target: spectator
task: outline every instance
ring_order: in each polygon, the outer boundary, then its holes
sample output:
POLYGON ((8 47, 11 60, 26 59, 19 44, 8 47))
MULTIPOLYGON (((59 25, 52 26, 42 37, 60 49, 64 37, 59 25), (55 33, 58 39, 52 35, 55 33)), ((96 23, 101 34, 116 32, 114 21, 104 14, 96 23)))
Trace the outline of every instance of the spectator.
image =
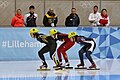
POLYGON ((24 22, 27 28, 28 27, 37 27, 36 22, 38 18, 38 16, 35 12, 35 8, 32 4, 29 8, 29 13, 24 16, 24 18, 25 22, 24 22))
POLYGON ((56 25, 58 21, 57 15, 55 14, 53 9, 51 7, 49 10, 45 15, 43 21, 44 26, 47 27, 56 27, 56 25))
POLYGON ((76 8, 72 8, 71 10, 71 14, 66 18, 65 25, 68 27, 72 27, 75 26, 73 27, 79 26, 80 22, 80 19, 76 12, 76 8))
POLYGON ((14 27, 24 27, 24 19, 23 18, 21 9, 17 9, 15 16, 12 18, 11 25, 14 27))
POLYGON ((98 6, 96 4, 93 8, 93 13, 90 13, 89 18, 89 22, 90 22, 92 26, 97 26, 99 21, 100 13, 98 11, 98 6))
POLYGON ((98 24, 101 26, 109 26, 110 25, 110 21, 109 17, 107 13, 107 10, 106 9, 102 9, 100 17, 98 24))

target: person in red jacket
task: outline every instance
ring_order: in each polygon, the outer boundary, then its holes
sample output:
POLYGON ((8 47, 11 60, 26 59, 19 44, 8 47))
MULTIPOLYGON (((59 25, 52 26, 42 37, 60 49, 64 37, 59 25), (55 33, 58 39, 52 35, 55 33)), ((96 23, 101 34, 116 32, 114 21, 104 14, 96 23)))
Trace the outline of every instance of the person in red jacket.
POLYGON ((24 18, 23 18, 21 9, 17 9, 17 11, 15 15, 12 19, 11 24, 13 27, 24 27, 24 18))
POLYGON ((62 54, 65 61, 65 64, 62 66, 69 67, 70 65, 70 64, 68 60, 68 55, 67 57, 66 51, 68 51, 75 43, 76 42, 72 42, 68 37, 68 34, 65 34, 61 33, 59 34, 60 33, 57 34, 58 40, 59 40, 63 42, 58 48, 57 51, 58 58, 61 66, 62 64, 62 54))
POLYGON ((98 24, 101 26, 109 26, 110 25, 110 21, 109 17, 107 13, 107 10, 106 9, 102 9, 100 18, 98 24))

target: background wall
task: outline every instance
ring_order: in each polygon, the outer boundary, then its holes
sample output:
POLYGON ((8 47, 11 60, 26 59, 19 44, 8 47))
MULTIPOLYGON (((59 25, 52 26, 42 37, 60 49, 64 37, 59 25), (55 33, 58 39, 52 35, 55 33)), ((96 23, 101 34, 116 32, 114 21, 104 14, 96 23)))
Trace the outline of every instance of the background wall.
MULTIPOLYGON (((4 61, 19 60, 37 60, 39 59, 38 55, 38 51, 45 45, 41 43, 40 43, 36 40, 30 37, 29 32, 30 28, 1 28, 0 33, 0 60, 4 61)), ((93 53, 92 56, 94 58, 101 59, 105 58, 114 59, 120 59, 120 28, 116 27, 106 28, 96 28, 98 27, 92 28, 86 28, 83 26, 78 28, 77 27, 73 27, 55 28, 59 31, 66 34, 71 31, 74 31, 78 33, 78 35, 82 35, 86 37, 95 38, 96 38, 96 48, 93 53)), ((82 46, 76 43, 71 49, 67 51, 67 56, 68 54, 69 59, 79 59, 78 54, 78 52, 82 46)), ((40 33, 43 33, 47 35, 49 31, 52 28, 38 28, 40 31, 40 33)), ((46 59, 50 59, 49 53, 45 54, 45 56, 46 59)), ((58 41, 58 48, 61 43, 61 42, 58 41)))
POLYGON ((110 16, 111 24, 112 25, 120 25, 119 20, 120 22, 120 15, 119 17, 120 11, 120 1, 118 0, 0 0, 0 26, 9 26, 11 22, 11 20, 15 13, 15 10, 19 8, 22 9, 23 15, 28 12, 28 9, 30 5, 35 5, 36 9, 36 13, 40 16, 39 17, 37 24, 39 25, 43 25, 42 23, 44 14, 48 11, 49 8, 53 8, 58 16, 59 20, 58 22, 58 26, 60 25, 64 25, 65 19, 70 13, 71 8, 73 7, 77 8, 77 12, 79 15, 81 19, 81 24, 79 25, 90 25, 88 21, 88 17, 89 15, 92 11, 92 9, 94 5, 98 5, 99 7, 99 12, 102 8, 106 8, 107 9, 110 16))

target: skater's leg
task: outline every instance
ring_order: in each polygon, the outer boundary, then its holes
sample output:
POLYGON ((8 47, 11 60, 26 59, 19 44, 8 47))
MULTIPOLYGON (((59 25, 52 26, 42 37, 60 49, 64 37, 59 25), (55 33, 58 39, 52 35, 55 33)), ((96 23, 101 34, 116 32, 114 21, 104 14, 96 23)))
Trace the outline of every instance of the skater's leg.
POLYGON ((92 52, 91 51, 87 51, 86 54, 86 56, 91 63, 95 63, 94 62, 91 56, 92 52))
POLYGON ((91 56, 92 52, 91 51, 87 51, 86 54, 86 56, 91 63, 91 66, 88 68, 96 68, 96 66, 91 56))
POLYGON ((53 45, 52 44, 49 48, 50 53, 50 57, 55 63, 57 67, 59 65, 59 63, 55 56, 55 52, 57 47, 57 44, 53 45))
POLYGON ((83 55, 84 54, 86 50, 86 46, 84 46, 80 49, 82 50, 79 50, 79 56, 81 64, 84 66, 84 61, 83 58, 84 60, 83 55))
POLYGON ((76 42, 67 41, 69 42, 66 42, 61 50, 61 51, 66 63, 68 62, 68 57, 66 53, 66 51, 70 49, 75 43, 76 42))
POLYGON ((94 42, 95 43, 89 46, 88 47, 86 51, 86 56, 91 63, 92 65, 88 68, 94 68, 92 67, 96 68, 96 66, 91 56, 91 55, 94 50, 96 46, 96 43, 94 42), (93 47, 93 50, 91 52, 90 49, 92 47, 93 47), (94 46, 92 46, 92 45, 93 45, 94 46))
POLYGON ((63 47, 61 51, 63 56, 63 57, 65 60, 65 62, 68 62, 68 57, 64 48, 63 47))
POLYGON ((61 44, 57 50, 57 53, 59 62, 62 62, 61 50, 63 48, 64 44, 65 43, 61 44))
POLYGON ((45 60, 45 58, 43 54, 49 51, 48 46, 47 45, 43 47, 38 53, 39 57, 41 60, 44 66, 45 64, 47 67, 47 64, 45 60))

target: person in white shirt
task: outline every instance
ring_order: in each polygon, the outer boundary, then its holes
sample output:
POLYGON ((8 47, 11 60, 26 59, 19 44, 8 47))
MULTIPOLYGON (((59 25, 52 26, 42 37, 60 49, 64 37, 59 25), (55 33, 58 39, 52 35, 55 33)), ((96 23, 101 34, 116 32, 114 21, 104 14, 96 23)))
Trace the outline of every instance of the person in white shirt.
POLYGON ((99 24, 97 24, 99 21, 100 13, 98 11, 98 6, 96 4, 93 8, 93 13, 90 13, 89 18, 88 18, 90 23, 91 23, 92 26, 97 26, 99 24))
POLYGON ((38 16, 35 12, 35 8, 32 4, 29 8, 29 13, 27 13, 24 17, 24 23, 26 27, 37 27, 36 23, 38 19, 38 16))

